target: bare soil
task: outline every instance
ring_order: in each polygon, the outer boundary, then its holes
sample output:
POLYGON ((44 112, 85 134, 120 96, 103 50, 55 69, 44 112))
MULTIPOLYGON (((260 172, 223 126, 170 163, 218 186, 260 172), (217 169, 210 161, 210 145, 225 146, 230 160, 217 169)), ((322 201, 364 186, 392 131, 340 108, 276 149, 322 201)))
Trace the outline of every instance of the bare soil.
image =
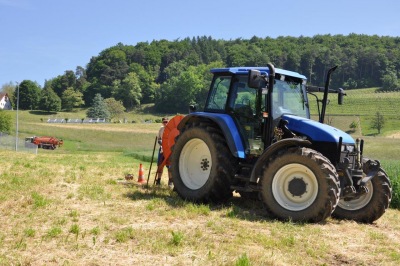
POLYGON ((399 132, 392 134, 386 137, 391 138, 397 138, 395 139, 400 138, 400 132, 399 132))

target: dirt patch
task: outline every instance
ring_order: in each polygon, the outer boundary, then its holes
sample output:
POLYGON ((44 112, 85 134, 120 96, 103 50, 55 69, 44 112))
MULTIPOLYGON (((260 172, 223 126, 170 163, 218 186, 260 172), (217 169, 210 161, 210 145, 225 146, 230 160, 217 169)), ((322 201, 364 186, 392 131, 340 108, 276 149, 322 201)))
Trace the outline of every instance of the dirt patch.
POLYGON ((399 138, 400 140, 400 132, 399 132, 392 134, 386 137, 391 138, 397 138, 395 139, 399 138))

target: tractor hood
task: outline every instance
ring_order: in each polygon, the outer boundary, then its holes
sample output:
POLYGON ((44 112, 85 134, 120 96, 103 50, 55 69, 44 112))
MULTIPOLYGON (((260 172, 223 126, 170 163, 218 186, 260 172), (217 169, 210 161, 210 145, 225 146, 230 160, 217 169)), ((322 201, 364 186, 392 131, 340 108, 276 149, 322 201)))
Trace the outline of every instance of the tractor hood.
POLYGON ((320 142, 324 142, 339 143, 339 138, 342 137, 342 143, 347 144, 355 144, 354 139, 348 134, 338 129, 328 125, 320 123, 316 121, 305 118, 292 115, 283 115, 282 118, 288 122, 287 126, 292 132, 306 136, 313 141, 320 142))

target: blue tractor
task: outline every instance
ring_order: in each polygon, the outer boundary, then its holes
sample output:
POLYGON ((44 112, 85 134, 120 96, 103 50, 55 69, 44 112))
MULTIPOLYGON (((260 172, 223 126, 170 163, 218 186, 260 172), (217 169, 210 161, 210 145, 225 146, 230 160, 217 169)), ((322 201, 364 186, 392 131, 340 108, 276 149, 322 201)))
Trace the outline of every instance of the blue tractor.
POLYGON ((320 222, 331 216, 366 223, 372 223, 383 215, 391 200, 392 192, 390 180, 378 161, 369 159, 363 156, 363 140, 354 140, 349 134, 324 123, 325 112, 328 101, 328 93, 337 93, 340 105, 345 94, 342 89, 334 90, 329 88, 330 77, 336 67, 329 70, 324 87, 307 86, 306 77, 298 73, 276 68, 271 63, 264 67, 241 67, 212 69, 213 78, 206 103, 203 111, 197 111, 192 106, 190 114, 184 117, 178 126, 179 134, 172 149, 171 164, 174 188, 181 198, 195 202, 221 202, 229 199, 234 191, 246 198, 256 198, 262 200, 269 215, 277 219, 304 222, 320 222), (319 121, 310 120, 308 93, 317 97, 319 121), (322 92, 324 98, 320 100, 315 92, 322 92))

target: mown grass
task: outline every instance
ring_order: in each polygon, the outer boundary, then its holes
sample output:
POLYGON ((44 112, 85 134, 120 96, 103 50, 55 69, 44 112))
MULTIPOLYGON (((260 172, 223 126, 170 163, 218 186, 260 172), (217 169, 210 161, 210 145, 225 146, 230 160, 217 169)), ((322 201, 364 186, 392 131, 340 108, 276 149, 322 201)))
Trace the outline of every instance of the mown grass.
MULTIPOLYGON (((391 209, 373 225, 358 224, 353 222, 330 219, 321 224, 299 224, 272 220, 267 216, 261 203, 257 201, 244 201, 236 195, 223 205, 195 204, 180 199, 176 193, 167 188, 165 175, 161 188, 141 186, 134 181, 128 182, 122 178, 125 171, 137 173, 137 165, 141 162, 117 152, 77 152, 73 154, 41 153, 34 155, 9 151, 0 151, 0 155, 3 159, 0 174, 0 183, 5 196, 0 200, 0 265, 105 265, 112 261, 113 265, 151 264, 182 265, 324 265, 346 264, 357 265, 395 265, 400 263, 400 226, 398 222, 400 211, 391 209), (21 190, 16 193, 9 176, 20 175, 27 177, 18 181, 21 190), (41 170, 32 172, 32 166, 41 170)), ((145 171, 150 165, 145 163, 145 171)))
POLYGON ((70 124, 66 125, 42 123, 23 123, 20 127, 21 135, 26 136, 38 135, 41 136, 56 136, 61 139, 65 140, 64 148, 70 151, 130 151, 134 150, 139 153, 148 150, 149 144, 154 142, 154 137, 157 135, 160 125, 155 123, 147 124, 97 124, 70 124))

